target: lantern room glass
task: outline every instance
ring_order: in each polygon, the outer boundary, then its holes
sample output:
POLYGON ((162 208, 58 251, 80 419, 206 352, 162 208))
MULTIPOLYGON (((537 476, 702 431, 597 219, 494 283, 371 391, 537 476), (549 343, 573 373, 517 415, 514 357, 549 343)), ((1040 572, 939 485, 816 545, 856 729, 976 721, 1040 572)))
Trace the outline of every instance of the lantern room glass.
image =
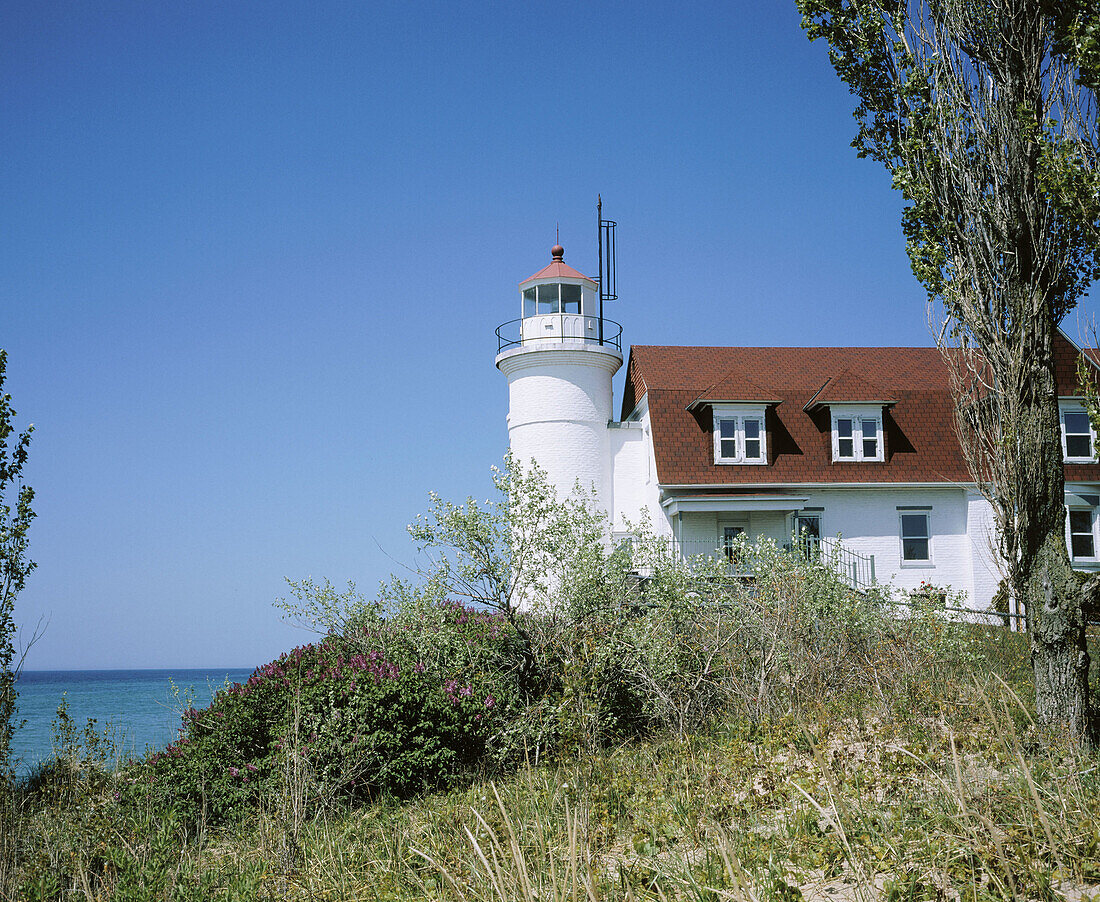
POLYGON ((563 313, 581 314, 582 292, 581 286, 558 283, 535 285, 523 290, 523 318, 540 315, 563 313))

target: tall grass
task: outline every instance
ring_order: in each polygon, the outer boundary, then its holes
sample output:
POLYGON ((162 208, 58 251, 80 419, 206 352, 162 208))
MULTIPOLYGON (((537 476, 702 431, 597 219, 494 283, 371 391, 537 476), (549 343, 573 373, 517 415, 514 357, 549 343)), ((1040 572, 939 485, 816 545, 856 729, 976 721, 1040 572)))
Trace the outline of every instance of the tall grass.
POLYGON ((506 779, 475 781, 458 790, 351 811, 327 811, 300 825, 295 858, 285 856, 283 814, 268 809, 228 832, 189 837, 162 811, 143 822, 115 814, 95 823, 93 813, 110 799, 92 794, 83 806, 57 810, 48 825, 41 810, 24 812, 41 848, 66 837, 67 863, 56 856, 7 898, 370 900, 627 900, 968 899, 1078 899, 1100 892, 1100 782, 1096 757, 1032 732, 1027 714, 1005 686, 993 680, 964 687, 935 715, 903 719, 867 710, 861 720, 846 709, 805 722, 792 718, 765 724, 734 722, 708 735, 625 745, 549 766, 525 766, 506 779), (98 826, 95 839, 77 825, 98 826))
POLYGON ((89 899, 446 900, 450 902, 533 900, 692 900, 890 902, 1013 899, 1079 901, 1100 893, 1100 767, 1097 755, 1037 729, 1029 703, 1026 637, 953 622, 931 603, 899 619, 885 599, 850 595, 831 574, 777 555, 755 586, 712 580, 706 596, 682 591, 679 572, 656 584, 647 608, 627 615, 604 609, 574 620, 530 624, 543 672, 544 693, 511 725, 513 746, 556 732, 558 744, 532 741, 517 766, 476 772, 452 789, 398 801, 388 796, 358 807, 325 790, 325 774, 310 770, 295 730, 266 790, 237 821, 219 829, 181 817, 172 807, 134 805, 123 784, 133 773, 89 766, 96 739, 69 734, 72 767, 49 771, 0 797, 0 896, 9 899, 89 899), (629 719, 615 706, 634 705, 629 719))
POLYGON ((901 731, 882 722, 778 725, 752 734, 733 729, 713 738, 625 749, 575 767, 525 773, 511 783, 479 787, 480 797, 430 802, 453 829, 418 831, 410 825, 405 846, 429 866, 405 863, 408 896, 453 900, 586 899, 906 899, 1083 898, 1100 893, 1100 791, 1095 758, 1056 742, 1029 745, 1014 721, 1012 693, 992 685, 972 688, 958 696, 960 732, 937 717, 901 731))

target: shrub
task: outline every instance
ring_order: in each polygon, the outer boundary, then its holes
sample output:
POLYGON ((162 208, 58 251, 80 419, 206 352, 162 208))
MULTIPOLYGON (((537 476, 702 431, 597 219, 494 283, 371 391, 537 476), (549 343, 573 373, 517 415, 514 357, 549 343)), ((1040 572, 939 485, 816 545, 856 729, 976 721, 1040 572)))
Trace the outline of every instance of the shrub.
MULTIPOLYGON (((287 757, 294 757, 296 769, 309 775, 309 800, 314 806, 338 801, 359 801, 387 794, 404 797, 427 787, 445 785, 482 759, 490 736, 508 703, 487 686, 484 674, 467 666, 446 668, 454 659, 418 661, 415 644, 399 636, 386 649, 365 647, 355 632, 303 646, 256 670, 246 682, 221 689, 207 709, 186 711, 179 739, 126 773, 133 791, 145 801, 174 806, 191 821, 221 822, 255 810, 286 771, 287 757)), ((470 647, 491 641, 494 634, 482 616, 450 604, 447 616, 468 635, 470 647)))
POLYGON ((967 633, 944 615, 948 594, 926 588, 900 608, 888 594, 853 592, 828 563, 765 541, 740 543, 734 554, 755 576, 750 582, 732 572, 724 558, 684 561, 641 524, 632 543, 612 545, 606 522, 580 494, 559 505, 538 469, 524 475, 514 467, 496 478, 503 500, 483 506, 470 499, 461 507, 434 498, 432 514, 410 530, 432 563, 418 584, 393 579, 373 602, 328 584, 292 583, 287 612, 331 633, 257 670, 245 684, 224 689, 205 712, 188 711, 180 739, 150 759, 133 776, 148 793, 195 819, 221 820, 256 807, 272 782, 293 780, 315 805, 408 794, 450 782, 471 767, 500 767, 529 756, 589 749, 663 732, 683 736, 732 715, 757 721, 784 717, 828 697, 904 696, 907 704, 930 703, 967 650, 967 633), (478 604, 447 600, 453 592, 478 604))

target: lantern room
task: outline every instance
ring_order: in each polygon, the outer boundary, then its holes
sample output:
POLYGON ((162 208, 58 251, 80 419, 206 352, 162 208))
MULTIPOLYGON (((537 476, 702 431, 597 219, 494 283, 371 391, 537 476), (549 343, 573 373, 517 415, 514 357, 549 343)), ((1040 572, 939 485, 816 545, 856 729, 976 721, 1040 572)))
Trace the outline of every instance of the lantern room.
POLYGON ((560 244, 551 249, 552 263, 520 283, 521 305, 520 340, 524 344, 534 341, 601 341, 598 283, 564 263, 564 250, 560 244))

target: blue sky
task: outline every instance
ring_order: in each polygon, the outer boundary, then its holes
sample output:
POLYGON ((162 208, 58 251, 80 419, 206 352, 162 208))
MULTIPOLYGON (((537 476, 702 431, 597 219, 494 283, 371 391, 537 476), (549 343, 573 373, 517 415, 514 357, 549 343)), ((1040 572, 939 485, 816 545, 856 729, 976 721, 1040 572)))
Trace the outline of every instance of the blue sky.
POLYGON ((365 593, 416 558, 403 527, 426 507, 427 494, 486 497, 489 469, 506 451, 506 382, 493 365, 496 325, 520 314, 516 283, 546 264, 558 223, 568 264, 595 272, 595 195, 618 226, 618 300, 607 315, 622 323, 627 344, 928 345, 923 293, 909 272, 898 223, 900 203, 879 166, 854 156, 852 100, 828 65, 825 48, 806 41, 792 2, 667 4, 59 2, 9 0, 0 19, 0 345, 9 351, 8 389, 23 421, 37 424, 27 476, 38 494, 31 556, 40 564, 16 606, 25 634, 42 617, 50 623, 26 662, 30 669, 258 665, 309 637, 281 621, 271 602, 285 593, 284 577, 354 580, 365 593))

